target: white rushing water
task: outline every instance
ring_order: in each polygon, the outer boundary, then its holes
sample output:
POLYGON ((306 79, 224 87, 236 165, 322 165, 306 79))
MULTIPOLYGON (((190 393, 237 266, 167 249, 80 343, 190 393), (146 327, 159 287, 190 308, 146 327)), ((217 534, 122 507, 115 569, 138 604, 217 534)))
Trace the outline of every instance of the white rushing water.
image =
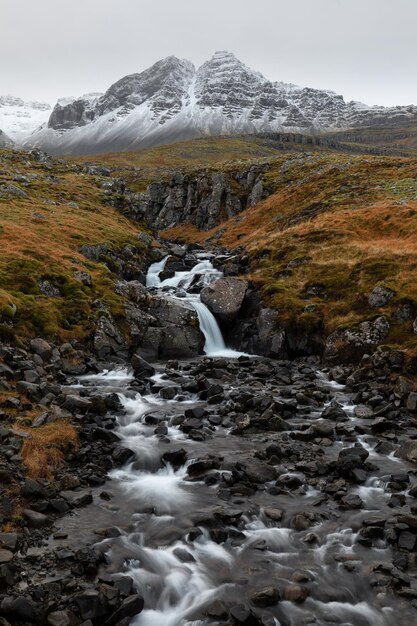
POLYGON ((209 356, 236 358, 245 354, 226 347, 220 328, 214 316, 205 304, 202 302, 199 294, 188 293, 188 290, 197 280, 201 286, 205 286, 223 276, 222 272, 214 268, 210 260, 204 258, 191 269, 187 271, 176 271, 173 277, 162 280, 160 278, 160 274, 164 269, 169 256, 151 265, 148 271, 146 282, 147 287, 151 287, 160 289, 167 288, 183 290, 181 300, 189 303, 196 310, 198 317, 201 330, 205 338, 204 352, 209 356))
MULTIPOLYGON (((205 405, 193 392, 180 392, 168 401, 158 392, 162 387, 171 385, 177 380, 165 371, 154 374, 146 391, 131 387, 132 375, 126 368, 85 377, 80 382, 116 391, 124 409, 116 416, 121 444, 134 452, 134 460, 110 472, 110 477, 117 486, 130 513, 120 538, 107 541, 109 562, 115 562, 120 550, 126 559, 122 574, 132 576, 137 592, 144 597, 145 609, 130 622, 131 626, 205 626, 219 624, 219 620, 209 617, 206 610, 214 601, 239 604, 247 595, 246 573, 250 572, 260 588, 270 584, 285 586, 292 584, 294 571, 306 576, 313 593, 304 603, 291 602, 283 598, 260 623, 276 626, 323 626, 334 624, 341 626, 411 626, 411 622, 398 621, 391 606, 383 606, 369 597, 360 576, 353 577, 352 568, 371 566, 358 538, 361 518, 386 507, 389 495, 379 472, 351 490, 363 500, 363 510, 353 513, 352 526, 342 511, 323 510, 312 526, 296 528, 290 522, 293 513, 314 511, 316 507, 310 498, 320 496, 320 489, 309 486, 304 493, 270 493, 260 488, 251 505, 242 497, 231 503, 221 497, 222 482, 215 486, 188 475, 188 469, 195 459, 204 458, 207 452, 219 454, 218 442, 223 440, 228 447, 220 455, 247 459, 246 441, 241 437, 228 437, 222 425, 212 430, 221 435, 198 442, 186 436, 177 419, 189 405, 205 405), (231 504, 244 512, 238 527, 233 526, 230 539, 218 542, 201 521, 231 504), (162 451, 168 451, 167 438, 177 452, 179 447, 185 451, 184 460, 174 467, 161 462, 162 451), (282 521, 271 517, 271 512, 285 511, 282 521), (159 427, 163 427, 166 437, 157 432, 159 427), (273 617, 277 610, 284 619, 273 617)), ((188 301, 196 310, 206 339, 205 354, 233 357, 241 354, 227 349, 215 318, 202 302, 199 295, 188 291, 195 283, 208 284, 222 275, 205 258, 190 270, 161 281, 160 276, 166 265, 167 257, 149 268, 147 284, 150 288, 167 289, 169 296, 188 301), (174 294, 177 289, 183 289, 182 298, 174 294)), ((345 409, 351 426, 357 422, 351 396, 343 385, 330 381, 325 373, 317 372, 323 387, 331 392, 326 406, 335 400, 345 409)), ((397 465, 396 460, 378 454, 365 436, 358 435, 355 441, 367 449, 373 461, 384 462, 388 473, 397 465)), ((381 561, 385 556, 386 546, 382 542, 373 546, 381 561)), ((339 447, 351 447, 353 441, 335 441, 335 457, 339 447)), ((253 437, 254 450, 263 450, 265 440, 253 437)), ((303 480, 303 472, 287 471, 303 480)), ((223 469, 223 478, 232 472, 223 469)))

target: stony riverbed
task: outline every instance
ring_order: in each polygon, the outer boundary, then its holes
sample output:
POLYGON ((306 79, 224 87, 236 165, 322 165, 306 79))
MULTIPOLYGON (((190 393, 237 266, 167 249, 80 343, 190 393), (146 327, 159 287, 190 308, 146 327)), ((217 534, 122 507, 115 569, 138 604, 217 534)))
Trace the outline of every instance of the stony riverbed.
POLYGON ((149 289, 175 302, 183 300, 198 313, 208 355, 147 363, 140 358, 101 369, 96 362, 68 375, 60 389, 64 409, 78 416, 84 446, 74 456, 72 468, 59 475, 54 485, 25 481, 35 517, 24 541, 8 549, 20 567, 12 589, 4 595, 0 606, 3 624, 48 624, 52 626, 192 626, 311 626, 410 626, 417 623, 417 466, 410 461, 417 452, 417 424, 410 394, 392 382, 399 372, 398 354, 381 350, 357 367, 327 367, 315 356, 291 360, 276 360, 226 349, 216 323, 201 306, 200 289, 218 275, 207 259, 199 258, 200 269, 191 276, 159 276, 164 270, 163 260, 150 272, 149 289), (195 276, 204 283, 196 290, 195 276))

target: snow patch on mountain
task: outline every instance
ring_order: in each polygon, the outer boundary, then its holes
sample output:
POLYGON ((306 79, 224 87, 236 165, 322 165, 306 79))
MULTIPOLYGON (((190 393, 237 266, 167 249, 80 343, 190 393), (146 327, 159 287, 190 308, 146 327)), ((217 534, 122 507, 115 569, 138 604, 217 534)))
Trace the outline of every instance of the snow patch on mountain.
POLYGON ((161 60, 143 72, 129 75, 116 82, 103 94, 88 94, 78 98, 68 98, 59 100, 48 119, 41 127, 27 133, 24 144, 29 147, 36 146, 53 153, 70 153, 75 154, 136 149, 206 135, 264 132, 312 132, 397 123, 405 121, 417 121, 417 107, 372 107, 356 102, 345 102, 342 96, 332 91, 301 87, 287 83, 270 81, 260 73, 251 69, 229 52, 220 50, 197 70, 191 62, 171 56, 161 60))
POLYGON ((21 144, 27 137, 47 122, 51 113, 51 105, 41 102, 25 102, 20 98, 9 95, 4 96, 0 96, 0 129, 14 141, 21 144))

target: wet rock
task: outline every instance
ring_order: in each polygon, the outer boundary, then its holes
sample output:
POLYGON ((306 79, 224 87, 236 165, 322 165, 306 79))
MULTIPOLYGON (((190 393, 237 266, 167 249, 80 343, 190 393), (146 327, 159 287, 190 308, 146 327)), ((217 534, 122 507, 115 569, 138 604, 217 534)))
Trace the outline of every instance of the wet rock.
POLYGON ((236 605, 231 608, 229 612, 234 624, 237 626, 259 626, 259 620, 256 615, 252 612, 250 608, 244 605, 236 605))
POLYGON ((231 277, 227 277, 218 279, 203 289, 201 293, 201 300, 219 320, 223 326, 227 327, 232 324, 238 315, 248 288, 248 283, 239 279, 231 277))
POLYGON ((70 506, 78 508, 85 506, 93 502, 93 497, 91 491, 62 491, 59 495, 70 504, 70 506))
POLYGON ((170 450, 165 452, 162 456, 162 460, 165 464, 169 464, 175 469, 182 467, 185 463, 187 459, 187 452, 183 448, 176 450, 170 450))
POLYGON ((45 488, 36 481, 32 479, 27 478, 24 483, 23 488, 22 486, 21 492, 23 496, 32 499, 43 498, 47 498, 47 492, 45 488))
POLYGON ((79 412, 81 413, 85 413, 91 409, 92 407, 91 401, 89 399, 80 397, 80 396, 73 394, 68 394, 65 398, 65 400, 63 404, 63 408, 71 413, 79 412))
POLYGON ((118 447, 112 452, 112 458, 117 465, 123 465, 127 463, 133 459, 135 455, 133 451, 128 448, 118 447))
POLYGON ((364 448, 360 445, 355 445, 352 447, 345 448, 340 451, 337 463, 339 470, 343 472, 347 472, 356 468, 361 468, 363 464, 369 456, 369 452, 364 448))
POLYGON ((417 412, 417 393, 415 392, 410 392, 408 396, 406 406, 409 411, 413 412, 417 412))
POLYGON ((283 516, 283 512, 281 509, 268 507, 264 509, 264 513, 268 518, 273 520, 274 521, 281 521, 281 520, 283 516))
POLYGON ((394 455, 404 459, 405 459, 413 463, 417 463, 417 440, 407 440, 400 447, 394 455))
POLYGON ((315 521, 315 515, 307 512, 303 513, 299 513, 293 516, 290 523, 290 527, 295 530, 300 531, 305 530, 311 527, 315 521))
POLYGON ((35 603, 23 596, 19 596, 14 598, 6 596, 2 601, 0 607, 0 612, 14 623, 14 620, 19 621, 27 621, 32 622, 37 620, 37 607, 35 603))
POLYGON ((13 553, 9 550, 4 549, 0 549, 0 564, 3 564, 8 563, 13 560, 13 553))
POLYGON ((49 524, 50 520, 47 515, 28 509, 24 509, 22 512, 22 516, 26 521, 29 526, 35 528, 40 528, 45 526, 49 524))
POLYGON ((250 594, 249 599, 254 605, 260 607, 264 607, 273 606, 277 604, 280 598, 279 590, 273 586, 269 586, 262 589, 254 591, 250 594))
POLYGON ((415 547, 417 538, 415 533, 412 533, 408 531, 404 531, 399 534, 398 539, 398 548, 409 551, 413 551, 415 547))
POLYGON ((136 378, 142 379, 152 377, 155 373, 155 368, 147 362, 147 361, 137 354, 134 354, 131 358, 131 365, 133 369, 136 378))
POLYGON ((100 358, 104 358, 114 356, 125 356, 127 352, 127 346, 111 314, 107 311, 103 310, 103 311, 97 322, 93 340, 94 349, 96 353, 100 358))
POLYGON ((159 394, 163 399, 168 400, 173 400, 180 390, 180 388, 176 386, 167 386, 161 388, 159 394))
POLYGON ((196 356, 202 353, 205 340, 199 326, 197 313, 189 303, 166 297, 152 296, 149 312, 155 321, 155 325, 149 325, 144 334, 137 352, 145 359, 168 358, 187 358, 196 356))
POLYGON ((349 509, 361 509, 363 506, 363 502, 361 498, 356 494, 348 494, 341 499, 341 504, 344 508, 349 509))
POLYGON ((18 541, 18 534, 14 532, 9 533, 7 532, 0 532, 0 545, 12 551, 15 551, 17 547, 18 541))
POLYGON ((245 462, 243 466, 245 474, 248 480, 253 483, 265 483, 269 481, 275 480, 277 477, 277 473, 274 467, 256 459, 252 459, 245 462))
POLYGON ((44 361, 48 361, 52 355, 52 348, 48 342, 41 338, 38 338, 31 340, 30 345, 31 350, 36 354, 38 354, 44 361))
POLYGON ((305 601, 309 595, 309 591, 307 588, 297 584, 293 584, 285 587, 283 594, 283 598, 288 601, 297 603, 301 603, 305 601))
MULTIPOLYGON (((8 587, 13 585, 15 582, 15 572, 6 564, 0 564, 0 589, 3 590, 8 587)), ((2 624, 0 620, 0 626, 2 626, 2 624)))
POLYGON ((129 597, 124 600, 120 606, 111 616, 106 622, 105 620, 104 626, 115 626, 117 623, 126 618, 132 618, 142 612, 144 605, 144 601, 142 597, 137 594, 129 597))
POLYGON ((94 619, 106 615, 106 608, 102 607, 100 601, 99 596, 99 592, 95 589, 87 589, 81 593, 75 598, 75 602, 78 608, 80 614, 83 619, 94 619))
POLYGON ((54 611, 48 614, 46 622, 48 626, 75 626, 78 622, 77 618, 72 611, 68 610, 63 610, 59 611, 54 611))
POLYGON ((354 410, 354 413, 356 417, 363 419, 372 417, 374 414, 372 408, 364 405, 357 405, 354 410))

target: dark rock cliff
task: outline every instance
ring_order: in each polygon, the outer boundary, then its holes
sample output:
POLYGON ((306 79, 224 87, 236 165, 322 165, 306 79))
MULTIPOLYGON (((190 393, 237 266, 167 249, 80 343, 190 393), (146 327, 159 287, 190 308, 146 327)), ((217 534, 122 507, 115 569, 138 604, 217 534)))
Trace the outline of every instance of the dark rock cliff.
POLYGON ((252 165, 239 171, 224 172, 220 171, 212 172, 208 170, 193 174, 176 173, 169 182, 152 182, 143 193, 131 193, 121 181, 115 180, 111 183, 106 183, 109 201, 115 203, 114 191, 120 190, 117 198, 118 208, 129 218, 138 221, 146 221, 151 228, 160 230, 180 224, 191 224, 202 230, 209 230, 225 220, 256 204, 269 195, 269 191, 265 185, 262 176, 269 166, 265 165, 252 165))

